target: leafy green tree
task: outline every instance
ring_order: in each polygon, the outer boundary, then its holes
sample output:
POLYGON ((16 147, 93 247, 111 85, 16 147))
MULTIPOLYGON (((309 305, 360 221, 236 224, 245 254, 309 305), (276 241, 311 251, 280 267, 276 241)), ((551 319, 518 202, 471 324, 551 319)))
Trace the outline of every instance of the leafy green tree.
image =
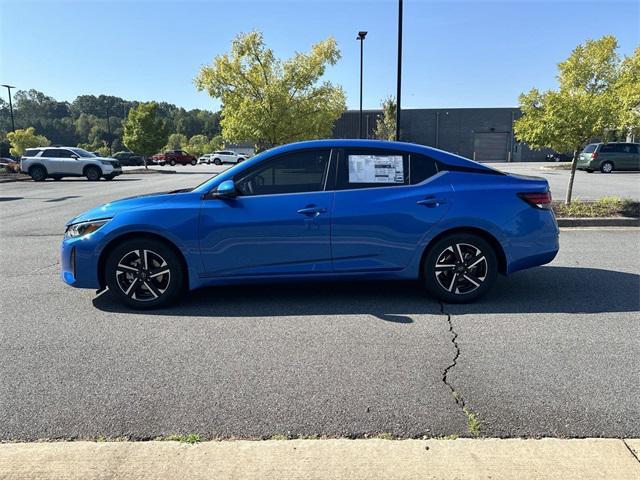
POLYGON ((559 152, 573 151, 573 158, 568 188, 565 202, 570 205, 578 155, 582 147, 594 138, 607 139, 611 132, 619 128, 624 105, 615 91, 621 68, 621 63, 617 53, 617 40, 611 36, 605 36, 598 40, 590 40, 574 49, 569 58, 558 65, 558 75, 559 89, 541 92, 535 88, 519 97, 521 109, 524 115, 515 122, 514 129, 517 138, 533 148, 551 148, 559 152))
POLYGON ((19 156, 23 155, 26 149, 29 148, 46 146, 50 145, 50 141, 43 135, 38 135, 33 127, 30 127, 25 129, 16 129, 15 132, 10 132, 7 134, 7 138, 11 145, 10 151, 11 155, 19 156))
POLYGON ((614 87, 615 94, 622 104, 619 114, 618 124, 629 136, 633 137, 640 134, 640 47, 638 47, 631 56, 624 59, 621 64, 619 74, 614 87))
POLYGON ((386 140, 395 140, 396 128, 396 102, 394 97, 388 96, 382 103, 382 107, 383 113, 382 117, 378 118, 375 129, 374 134, 377 139, 386 140))
POLYGON ((147 166, 147 158, 155 153, 164 145, 167 140, 167 136, 163 120, 157 117, 156 113, 158 105, 154 102, 140 103, 138 106, 129 110, 128 116, 124 126, 123 143, 129 150, 143 155, 145 160, 145 169, 147 166))
POLYGON ((314 45, 309 53, 297 53, 285 62, 276 58, 272 50, 266 47, 261 33, 254 31, 236 36, 232 44, 231 52, 217 56, 211 65, 202 67, 194 82, 199 90, 205 90, 213 97, 222 100, 221 124, 223 138, 228 141, 254 141, 258 150, 293 141, 329 136, 335 121, 346 108, 343 88, 321 80, 328 65, 334 65, 340 58, 340 53, 334 38, 329 38, 314 45))
POLYGON ((209 138, 205 135, 198 134, 200 135, 195 135, 190 138, 186 147, 185 147, 188 152, 197 157, 198 157, 205 153, 210 153, 209 147, 210 143, 209 138))
POLYGON ((167 144, 163 148, 163 150, 177 150, 184 149, 188 144, 188 138, 183 134, 177 133, 173 133, 168 136, 167 144))

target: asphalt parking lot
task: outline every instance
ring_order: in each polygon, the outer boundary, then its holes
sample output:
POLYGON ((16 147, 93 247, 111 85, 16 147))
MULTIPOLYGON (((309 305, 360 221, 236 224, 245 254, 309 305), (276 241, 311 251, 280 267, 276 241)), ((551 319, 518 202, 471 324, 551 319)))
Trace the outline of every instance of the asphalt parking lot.
POLYGON ((108 292, 96 297, 94 291, 67 288, 59 278, 58 249, 66 220, 87 209, 118 197, 195 186, 221 167, 176 167, 181 174, 125 175, 111 182, 94 183, 81 180, 6 183, 0 187, 0 283, 0 440, 53 438, 128 437, 143 439, 176 433, 196 433, 206 437, 270 437, 277 434, 300 435, 357 436, 386 432, 403 437, 469 435, 465 415, 452 396, 452 387, 481 422, 482 436, 640 437, 640 321, 640 234, 637 229, 577 229, 561 231, 561 252, 552 264, 503 278, 482 302, 466 306, 439 305, 414 284, 369 284, 259 285, 209 288, 192 293, 177 307, 145 313, 127 311, 114 302, 108 292))
MULTIPOLYGON (((603 174, 599 172, 589 173, 582 171, 576 171, 573 192, 573 199, 580 200, 595 200, 602 197, 613 196, 640 201, 640 171, 616 172, 609 174, 603 174)), ((488 164, 502 171, 524 175, 541 176, 548 180, 554 200, 564 200, 570 175, 570 170, 549 169, 548 167, 558 167, 558 163, 546 162, 523 162, 521 163, 492 163, 488 164)))

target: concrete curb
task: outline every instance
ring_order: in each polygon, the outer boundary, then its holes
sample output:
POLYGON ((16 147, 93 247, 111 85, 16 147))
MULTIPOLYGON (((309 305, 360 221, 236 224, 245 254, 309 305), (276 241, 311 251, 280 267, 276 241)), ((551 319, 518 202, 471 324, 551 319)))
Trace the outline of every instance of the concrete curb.
POLYGON ((564 218, 557 218, 558 227, 631 227, 631 226, 635 227, 640 226, 640 218, 624 217, 612 217, 590 218, 568 217, 564 218))
POLYGON ((4 176, 0 176, 0 183, 6 183, 24 181, 30 181, 31 177, 24 175, 18 176, 14 176, 12 175, 8 176, 2 175, 4 176))
POLYGON ((148 169, 140 168, 133 170, 123 170, 123 174, 157 174, 155 173, 164 174, 174 174, 178 172, 174 170, 156 170, 152 168, 148 169))
POLYGON ((174 442, 69 442, 0 444, 0 477, 11 480, 26 479, 140 479, 144 478, 165 479, 185 478, 194 479, 377 479, 507 479, 524 478, 547 479, 596 479, 623 480, 640 478, 640 463, 636 456, 640 440, 594 439, 567 440, 563 439, 526 439, 391 440, 371 439, 362 440, 329 439, 325 440, 214 441, 191 445, 174 442))

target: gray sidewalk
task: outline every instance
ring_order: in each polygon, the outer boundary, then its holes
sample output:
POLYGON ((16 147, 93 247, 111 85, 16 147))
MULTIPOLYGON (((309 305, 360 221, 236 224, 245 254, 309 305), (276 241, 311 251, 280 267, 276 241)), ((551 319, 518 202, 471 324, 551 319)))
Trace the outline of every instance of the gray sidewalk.
POLYGON ((5 479, 161 479, 350 479, 493 479, 579 479, 634 480, 640 478, 640 464, 637 458, 640 447, 640 440, 592 439, 567 440, 559 439, 527 439, 387 440, 374 439, 362 440, 322 440, 216 441, 191 445, 174 442, 68 442, 0 444, 0 478, 5 479))

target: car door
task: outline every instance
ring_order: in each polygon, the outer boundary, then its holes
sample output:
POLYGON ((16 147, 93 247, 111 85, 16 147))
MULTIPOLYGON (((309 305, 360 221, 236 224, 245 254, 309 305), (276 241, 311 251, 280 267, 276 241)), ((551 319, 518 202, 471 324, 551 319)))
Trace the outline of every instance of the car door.
POLYGON ((635 145, 631 143, 620 143, 619 148, 620 152, 618 153, 619 157, 620 170, 635 170, 637 161, 637 150, 635 145))
POLYGON ((332 222, 332 241, 333 269, 337 272, 398 271, 408 266, 429 231, 443 218, 451 202, 452 186, 443 178, 445 173, 438 173, 436 161, 422 155, 388 150, 358 148, 341 150, 339 154, 332 222))
POLYGON ((325 190, 330 165, 331 149, 297 151, 269 158, 242 172, 235 179, 238 196, 230 199, 213 199, 203 200, 200 224, 200 245, 205 277, 309 274, 328 272, 331 268, 330 223, 334 192, 325 190))

